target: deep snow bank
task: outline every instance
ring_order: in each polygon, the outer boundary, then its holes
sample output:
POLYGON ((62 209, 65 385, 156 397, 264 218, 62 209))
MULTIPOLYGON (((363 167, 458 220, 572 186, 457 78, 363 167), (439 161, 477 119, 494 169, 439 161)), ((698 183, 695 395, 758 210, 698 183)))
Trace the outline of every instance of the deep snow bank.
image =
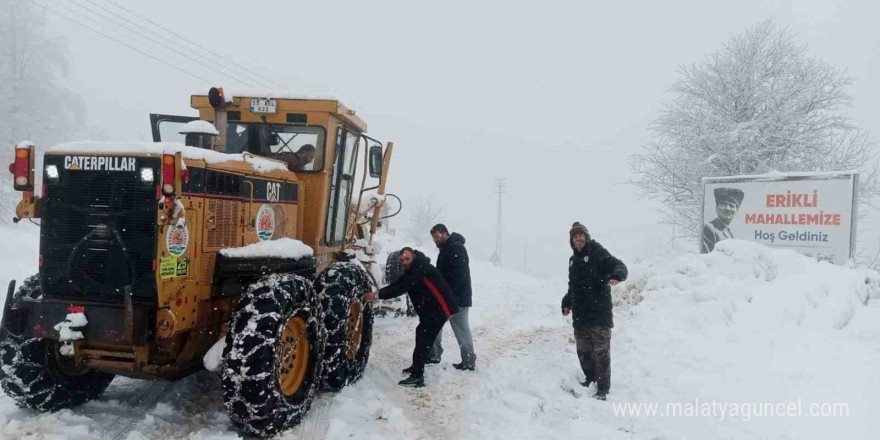
POLYGON ((721 325, 743 331, 764 327, 775 329, 798 327, 805 329, 842 329, 848 324, 857 310, 867 305, 871 300, 880 298, 880 275, 875 271, 856 269, 819 262, 790 250, 772 249, 756 243, 737 240, 728 240, 718 244, 715 252, 707 255, 687 254, 669 261, 653 261, 634 268, 635 276, 627 282, 631 286, 642 286, 639 292, 630 294, 647 299, 642 309, 666 308, 694 329, 704 330, 721 325))
POLYGON ((733 240, 721 243, 711 255, 690 254, 629 265, 632 278, 615 289, 615 325, 612 341, 612 387, 608 403, 589 399, 595 387, 587 390, 576 384, 581 376, 574 354, 573 340, 561 341, 552 338, 525 351, 501 358, 484 371, 461 413, 466 419, 468 438, 742 438, 871 438, 880 428, 876 418, 880 382, 874 369, 880 362, 880 273, 820 263, 791 251, 770 249, 758 244, 733 240), (782 417, 702 416, 688 417, 663 414, 667 405, 714 401, 734 405, 797 403, 807 411, 810 404, 841 403, 848 405, 848 417, 782 417), (658 404, 660 413, 654 416, 614 413, 615 406, 625 403, 658 404))

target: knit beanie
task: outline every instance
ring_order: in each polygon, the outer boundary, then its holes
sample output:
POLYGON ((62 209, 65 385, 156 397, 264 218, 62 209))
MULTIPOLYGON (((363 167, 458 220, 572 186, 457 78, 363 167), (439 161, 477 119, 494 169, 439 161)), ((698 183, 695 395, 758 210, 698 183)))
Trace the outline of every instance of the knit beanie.
POLYGON ((571 238, 573 238, 576 233, 582 233, 586 235, 587 239, 591 238, 590 237, 589 232, 586 226, 585 226, 579 222, 574 222, 569 232, 571 238))

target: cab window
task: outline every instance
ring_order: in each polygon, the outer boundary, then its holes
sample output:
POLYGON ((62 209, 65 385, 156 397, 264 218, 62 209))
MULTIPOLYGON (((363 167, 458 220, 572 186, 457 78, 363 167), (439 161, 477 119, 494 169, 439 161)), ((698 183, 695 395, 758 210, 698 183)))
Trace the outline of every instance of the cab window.
POLYGON ((226 153, 235 154, 246 152, 285 161, 292 171, 321 171, 323 167, 325 150, 325 132, 324 127, 278 124, 229 122, 227 129, 226 153))

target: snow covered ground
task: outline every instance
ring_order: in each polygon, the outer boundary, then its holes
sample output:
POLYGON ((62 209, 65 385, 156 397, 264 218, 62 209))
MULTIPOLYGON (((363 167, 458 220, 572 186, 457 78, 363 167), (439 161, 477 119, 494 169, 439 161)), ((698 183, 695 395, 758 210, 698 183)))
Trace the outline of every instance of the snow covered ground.
MULTIPOLYGON (((460 360, 453 336, 447 327, 443 363, 427 367, 427 387, 418 390, 397 387, 401 369, 409 365, 416 318, 377 318, 371 360, 363 380, 338 393, 321 395, 304 423, 281 438, 433 439, 534 438, 681 439, 874 438, 879 429, 880 376, 875 371, 880 359, 880 274, 821 264, 789 251, 772 250, 752 243, 727 241, 711 255, 660 256, 631 266, 631 279, 618 288, 612 348, 612 390, 606 403, 589 398, 595 390, 582 388, 569 319, 561 316, 559 302, 566 289, 565 256, 561 256, 560 278, 547 282, 480 262, 472 262, 475 305, 471 312, 478 361, 476 372, 459 372, 450 365, 460 360), (847 403, 848 417, 768 416, 708 416, 660 416, 668 404, 709 403, 713 401, 735 405, 799 403, 806 412, 813 403, 847 403), (621 414, 621 405, 630 403, 659 404, 658 416, 621 414)), ((76 409, 41 415, 15 407, 10 398, 0 397, 0 438, 219 439, 236 438, 223 408, 218 380, 205 372, 171 384, 117 378, 102 398, 76 409)), ((7 252, 0 282, 35 271, 36 237, 0 229, 7 241, 16 240, 7 252)))

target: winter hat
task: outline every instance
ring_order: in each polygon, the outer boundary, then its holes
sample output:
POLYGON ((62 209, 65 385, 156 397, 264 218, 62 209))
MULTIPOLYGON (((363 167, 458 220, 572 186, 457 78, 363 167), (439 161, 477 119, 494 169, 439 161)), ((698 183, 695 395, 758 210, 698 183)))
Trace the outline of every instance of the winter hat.
POLYGON ((569 232, 571 238, 573 238, 575 234, 580 233, 584 233, 589 240, 590 237, 589 232, 586 226, 585 226, 579 222, 574 222, 569 232))
POLYGON ((714 188, 714 193, 716 204, 720 204, 723 202, 729 202, 735 204, 739 208, 744 198, 744 194, 743 191, 737 188, 719 188, 714 188))

